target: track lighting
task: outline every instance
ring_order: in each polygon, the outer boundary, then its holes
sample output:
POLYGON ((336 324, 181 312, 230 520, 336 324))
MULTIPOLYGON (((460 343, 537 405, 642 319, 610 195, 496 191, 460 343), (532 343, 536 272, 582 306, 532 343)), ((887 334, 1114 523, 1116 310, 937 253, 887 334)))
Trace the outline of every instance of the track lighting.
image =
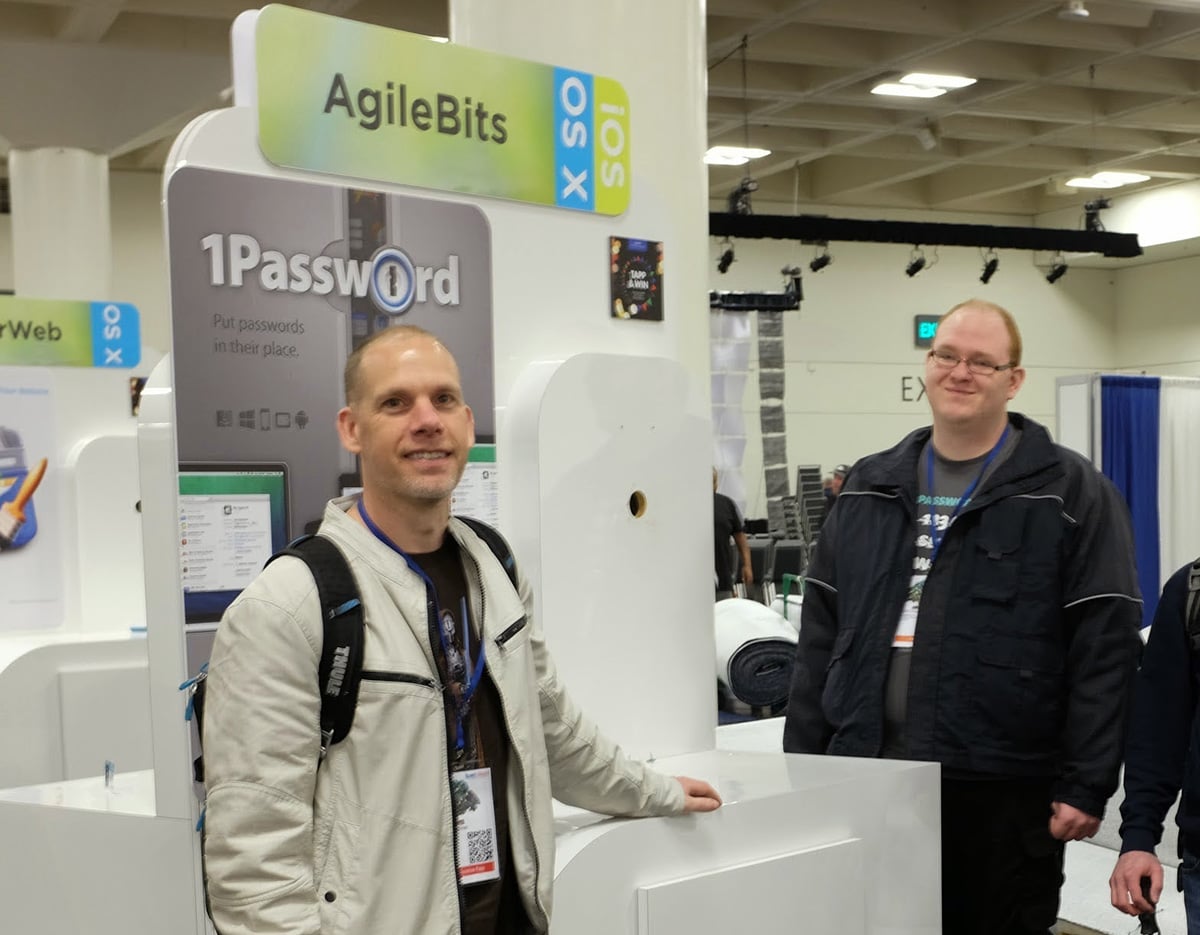
POLYGON ((1045 278, 1048 283, 1053 284, 1057 282, 1068 270, 1068 266, 1063 256, 1060 252, 1053 259, 1051 268, 1045 278))
POLYGON ((1087 21, 1090 15, 1085 5, 1084 0, 1067 0, 1063 7, 1058 11, 1057 16, 1060 20, 1071 21, 1087 21))
POLYGON ((717 269, 720 274, 725 274, 736 258, 732 244, 728 239, 723 242, 725 248, 718 260, 717 265, 717 269))
POLYGON ((998 268, 998 257, 994 251, 990 250, 984 257, 984 264, 980 279, 980 283, 988 284, 998 268))
POLYGON ((926 267, 926 259, 924 254, 919 247, 915 247, 905 270, 907 277, 914 277, 926 267))
POLYGON ((797 266, 786 266, 779 271, 785 278, 785 294, 790 294, 795 296, 798 301, 803 301, 804 296, 803 291, 801 269, 797 266))
POLYGON ((821 271, 832 263, 832 257, 829 252, 827 245, 824 245, 823 252, 814 257, 809 264, 810 270, 814 273, 821 271))
POLYGON ((730 214, 739 215, 753 215, 751 196, 759 187, 757 181, 749 177, 744 177, 730 194, 727 199, 728 210, 730 214))
POLYGON ((1084 204, 1085 220, 1084 227, 1087 232, 1105 232, 1105 227, 1100 217, 1100 211, 1111 207, 1111 200, 1101 197, 1084 204))

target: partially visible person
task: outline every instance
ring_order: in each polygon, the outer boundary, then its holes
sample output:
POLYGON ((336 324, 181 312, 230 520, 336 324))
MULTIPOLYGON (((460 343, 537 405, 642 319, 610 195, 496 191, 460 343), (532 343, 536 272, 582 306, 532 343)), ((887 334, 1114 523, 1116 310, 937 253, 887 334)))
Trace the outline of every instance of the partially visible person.
POLYGON ((828 475, 823 482, 824 499, 822 505, 822 510, 818 528, 822 528, 837 498, 841 492, 846 478, 849 473, 850 466, 846 464, 838 464, 832 474, 828 475))
POLYGON ((835 467, 833 472, 829 488, 828 497, 831 502, 839 496, 844 485, 845 480, 850 471, 850 465, 844 464, 840 464, 835 467))
POLYGON ((320 690, 316 679, 324 633, 314 579, 302 560, 285 556, 271 563, 227 610, 217 632, 209 673, 204 739, 208 794, 205 841, 207 887, 215 928, 224 935, 369 935, 384 933, 455 935, 539 935, 550 930, 555 837, 551 798, 599 812, 637 816, 713 810, 721 799, 707 782, 666 776, 626 756, 587 719, 566 693, 533 615, 532 590, 522 576, 515 588, 497 556, 468 525, 450 514, 451 499, 474 441, 474 425, 453 356, 432 334, 410 326, 393 326, 362 343, 345 364, 346 405, 337 415, 340 441, 361 465, 362 494, 329 502, 320 531, 345 553, 361 594, 364 617, 363 671, 353 727, 344 741, 327 747, 319 731, 320 690))
POLYGON ((728 497, 717 492, 718 482, 718 472, 714 466, 712 474, 714 502, 713 506, 714 522, 715 600, 719 601, 733 597, 734 576, 738 574, 730 548, 731 539, 736 546, 740 560, 740 581, 747 587, 747 596, 754 581, 750 552, 742 518, 736 504, 728 497))
POLYGON ((785 751, 934 761, 941 765, 943 931, 957 935, 1046 935, 1056 922, 1065 842, 1093 836, 1117 783, 1128 700, 1140 650, 1140 608, 1128 509, 1114 486, 1079 454, 1054 444, 1044 426, 1006 408, 1024 383, 1020 334, 1010 313, 991 303, 975 299, 955 307, 940 321, 924 369, 933 426, 916 430, 892 448, 856 462, 822 531, 806 579, 798 651, 784 731, 785 751))
POLYGON ((1132 714, 1125 751, 1124 800, 1121 809, 1121 852, 1110 880, 1111 905, 1130 915, 1152 912, 1165 886, 1163 868, 1155 852, 1162 839, 1164 821, 1172 804, 1180 796, 1176 819, 1179 829, 1180 860, 1179 876, 1190 935, 1200 935, 1200 716, 1200 693, 1197 686, 1200 656, 1191 644, 1187 616, 1191 570, 1191 565, 1178 569, 1164 586, 1136 680, 1132 714), (1141 890, 1143 877, 1149 879, 1149 899, 1141 890))

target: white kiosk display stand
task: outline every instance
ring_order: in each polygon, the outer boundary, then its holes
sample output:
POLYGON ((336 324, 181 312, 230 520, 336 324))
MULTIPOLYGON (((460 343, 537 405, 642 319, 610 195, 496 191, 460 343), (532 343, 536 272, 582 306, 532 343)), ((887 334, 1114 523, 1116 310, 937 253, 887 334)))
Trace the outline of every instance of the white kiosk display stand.
MULTIPOLYGON (((494 299, 498 460, 501 466, 500 519, 535 590, 538 616, 564 678, 587 712, 634 755, 654 759, 659 770, 709 779, 726 801, 716 814, 627 821, 558 808, 554 933, 788 932, 822 930, 879 935, 932 935, 940 929, 938 770, 933 765, 783 755, 777 721, 720 730, 716 745, 711 587, 710 442, 699 378, 671 357, 673 332, 645 323, 611 324, 605 297, 590 294, 608 281, 608 235, 658 238, 681 258, 667 278, 667 295, 702 295, 702 288, 684 289, 685 264, 703 251, 703 235, 668 215, 656 186, 669 187, 673 168, 661 160, 673 128, 665 112, 637 124, 646 154, 633 164, 645 205, 617 219, 457 195, 485 212, 490 227, 494 299), (523 264, 533 246, 555 251, 552 303, 533 308, 523 264), (572 338, 555 346, 551 312, 572 338)), ((119 774, 109 788, 101 776, 0 792, 0 903, 14 932, 104 935, 202 934, 205 927, 188 733, 178 686, 186 676, 177 503, 177 403, 169 360, 156 369, 144 394, 139 431, 153 771, 119 774)), ((176 167, 318 183, 320 175, 268 165, 256 144, 251 14, 235 26, 235 107, 200 117, 182 133, 168 162, 166 187, 176 167)), ((397 184, 371 182, 372 189, 387 194, 414 194, 397 184)), ((700 11, 680 2, 675 12, 695 21, 700 11)), ((679 305, 675 322, 702 312, 679 305)))

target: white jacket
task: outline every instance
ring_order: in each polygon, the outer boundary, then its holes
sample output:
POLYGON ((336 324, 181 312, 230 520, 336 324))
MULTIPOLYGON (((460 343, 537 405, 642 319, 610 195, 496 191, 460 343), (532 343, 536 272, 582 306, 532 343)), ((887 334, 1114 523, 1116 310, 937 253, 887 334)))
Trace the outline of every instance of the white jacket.
MULTIPOLYGON (((354 571, 365 610, 364 672, 389 673, 391 678, 362 680, 353 729, 318 768, 319 745, 317 672, 323 638, 314 579, 302 561, 287 556, 272 563, 228 610, 218 630, 209 670, 203 742, 207 785, 206 868, 212 915, 220 935, 456 935, 460 928, 443 700, 430 643, 424 584, 395 553, 344 512, 354 501, 346 497, 327 506, 321 532, 341 547, 354 571)), ((531 591, 522 577, 519 597, 490 549, 464 524, 452 519, 449 530, 463 549, 474 620, 482 620, 488 670, 500 697, 510 742, 508 802, 513 863, 528 916, 539 933, 549 928, 555 850, 551 798, 608 814, 643 815, 679 813, 684 807, 680 784, 626 757, 584 717, 563 689, 539 629, 533 625, 531 591)))

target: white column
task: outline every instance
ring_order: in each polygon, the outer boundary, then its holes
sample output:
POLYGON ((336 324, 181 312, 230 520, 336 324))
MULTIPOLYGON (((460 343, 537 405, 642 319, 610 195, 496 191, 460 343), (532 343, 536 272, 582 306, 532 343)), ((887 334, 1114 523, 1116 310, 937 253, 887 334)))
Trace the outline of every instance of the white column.
POLYGON ((8 160, 11 194, 14 283, 17 296, 44 298, 98 300, 110 297, 112 276, 108 157, 75 148, 51 147, 27 150, 13 149, 8 160))
POLYGON ((594 0, 450 0, 451 39, 458 44, 610 78, 625 88, 629 101, 630 202, 619 217, 497 201, 487 205, 492 241, 501 522, 534 589, 538 616, 565 682, 581 706, 604 731, 637 756, 662 756, 711 749, 715 722, 710 386, 707 284, 707 178, 702 160, 706 135, 704 3, 700 0, 648 0, 597 4, 594 0), (617 236, 663 243, 662 322, 622 321, 611 316, 609 237, 617 236), (567 359, 550 380, 542 368, 567 359))

